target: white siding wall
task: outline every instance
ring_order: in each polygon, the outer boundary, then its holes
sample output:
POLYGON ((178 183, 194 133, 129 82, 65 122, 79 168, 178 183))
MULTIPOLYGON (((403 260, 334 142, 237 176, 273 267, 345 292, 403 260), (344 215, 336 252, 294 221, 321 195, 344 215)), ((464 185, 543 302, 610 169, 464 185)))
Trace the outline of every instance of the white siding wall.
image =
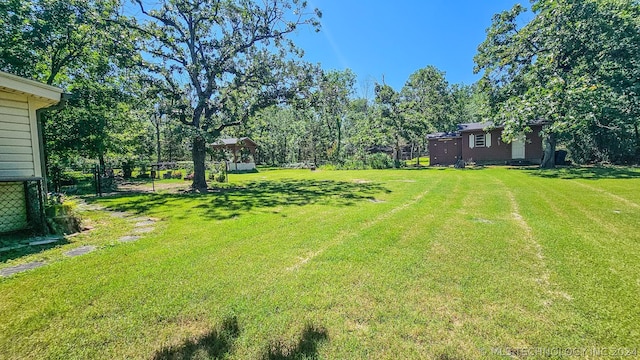
MULTIPOLYGON (((30 111, 29 101, 26 95, 21 95, 5 92, 0 90, 0 181, 2 178, 23 177, 32 177, 39 173, 34 162, 34 142, 37 142, 37 132, 32 127, 35 123, 35 119, 31 119, 36 111, 30 111)), ((40 156, 36 152, 35 156, 40 156)))

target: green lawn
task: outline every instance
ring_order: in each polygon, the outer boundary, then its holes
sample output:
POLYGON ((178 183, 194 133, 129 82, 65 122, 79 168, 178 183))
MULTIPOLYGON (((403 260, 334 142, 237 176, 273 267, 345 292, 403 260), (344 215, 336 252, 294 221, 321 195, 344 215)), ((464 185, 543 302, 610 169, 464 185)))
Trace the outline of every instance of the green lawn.
POLYGON ((637 169, 575 169, 551 171, 487 168, 458 170, 454 169, 343 171, 274 170, 231 176, 229 187, 207 195, 141 194, 98 199, 94 202, 118 210, 160 219, 155 231, 132 243, 119 243, 115 239, 130 232, 134 223, 99 210, 85 212, 97 229, 70 239, 66 245, 0 263, 0 268, 35 260, 46 260, 48 266, 0 279, 0 358, 58 359, 129 358, 336 359, 359 358, 499 358, 493 351, 566 348, 638 350, 640 339, 640 174, 637 169), (65 258, 61 252, 85 244, 99 245, 98 251, 75 258, 65 258))

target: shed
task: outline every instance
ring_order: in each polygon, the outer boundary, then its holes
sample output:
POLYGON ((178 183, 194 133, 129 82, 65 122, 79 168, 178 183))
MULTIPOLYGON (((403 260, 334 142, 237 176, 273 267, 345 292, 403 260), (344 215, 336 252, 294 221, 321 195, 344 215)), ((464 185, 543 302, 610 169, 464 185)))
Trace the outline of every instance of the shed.
POLYGON ((254 141, 247 137, 243 137, 241 138, 229 138, 221 139, 209 145, 211 148, 224 150, 231 153, 231 159, 227 159, 227 171, 250 171, 256 169, 255 158, 255 153, 257 145, 254 141), (244 148, 250 152, 248 157, 243 158, 241 152, 244 148))
POLYGON ((492 122, 459 124, 456 133, 438 133, 428 135, 430 160, 432 165, 452 165, 459 159, 470 162, 489 164, 507 164, 511 163, 526 164, 540 164, 543 154, 541 132, 544 121, 533 121, 528 124, 532 131, 509 143, 502 142, 502 126, 495 126, 492 122), (453 152, 458 158, 452 157, 453 152))
POLYGON ((459 126, 459 131, 462 137, 462 159, 468 162, 485 163, 510 164, 540 164, 543 155, 542 144, 542 139, 540 135, 543 125, 543 121, 533 121, 528 124, 532 131, 522 135, 510 143, 506 143, 502 141, 502 134, 503 126, 494 126, 492 122, 461 124, 459 126))
POLYGON ((430 157, 430 165, 452 165, 462 158, 462 139, 459 133, 454 132, 450 133, 441 132, 441 133, 430 134, 427 136, 428 142, 428 149, 430 157))
POLYGON ((61 98, 62 90, 57 88, 0 71, 0 234, 30 228, 40 230, 44 227, 43 184, 45 175, 42 136, 36 110, 57 104, 61 98))

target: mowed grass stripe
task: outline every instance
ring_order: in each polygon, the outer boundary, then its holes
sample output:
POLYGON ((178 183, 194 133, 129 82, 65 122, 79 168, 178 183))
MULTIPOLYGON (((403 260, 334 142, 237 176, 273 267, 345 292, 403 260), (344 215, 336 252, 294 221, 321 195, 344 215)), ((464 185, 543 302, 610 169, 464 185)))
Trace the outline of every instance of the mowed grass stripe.
MULTIPOLYGON (((415 276, 413 263, 420 264, 423 253, 429 251, 429 238, 421 238, 420 244, 406 243, 403 229, 410 225, 420 229, 425 220, 436 215, 423 211, 425 202, 434 205, 446 199, 456 183, 438 180, 436 188, 424 190, 412 199, 388 211, 389 219, 385 222, 371 221, 363 224, 358 232, 345 238, 339 245, 329 248, 290 276, 282 278, 265 295, 256 300, 265 308, 278 308, 279 312, 264 320, 262 328, 247 334, 248 339, 291 338, 307 321, 328 328, 332 339, 325 350, 336 358, 390 355, 399 349, 394 343, 396 338, 394 334, 397 328, 391 320, 395 315, 389 314, 394 306, 399 305, 398 299, 388 298, 394 294, 401 295, 400 285, 415 276), (398 274, 393 282, 385 278, 390 274, 398 274), (385 284, 388 288, 378 289, 376 284, 385 284), (283 288, 296 290, 296 292, 278 291, 283 288)), ((261 349, 254 345, 253 352, 250 348, 236 358, 249 358, 261 349)), ((414 182, 411 187, 425 189, 414 182)), ((403 346, 404 351, 412 348, 403 346)))
MULTIPOLYGON (((582 193, 569 199, 563 198, 562 194, 574 194, 575 186, 570 181, 526 178, 515 172, 510 172, 501 177, 511 186, 536 237, 542 245, 551 271, 551 281, 557 283, 570 294, 572 299, 566 306, 569 314, 567 328, 559 327, 565 342, 582 346, 632 346, 628 335, 640 335, 637 320, 640 316, 640 311, 636 305, 640 286, 640 272, 637 267, 640 251, 640 243, 637 232, 610 231, 602 225, 608 223, 607 218, 616 201, 607 195, 598 192, 582 193), (593 217, 603 219, 593 222, 593 217)), ((627 229, 632 228, 638 215, 624 217, 627 229)))
POLYGON ((601 193, 606 195, 612 198, 625 205, 636 209, 640 208, 640 204, 629 200, 626 198, 615 194, 611 192, 598 187, 592 186, 582 182, 574 181, 573 183, 579 186, 587 189, 587 191, 593 191, 601 193))
POLYGON ((437 241, 439 252, 434 252, 427 264, 434 264, 432 273, 437 275, 440 282, 431 295, 436 300, 434 315, 442 319, 426 332, 439 334, 439 338, 432 342, 436 350, 432 357, 453 357, 476 358, 482 355, 481 349, 496 347, 518 347, 535 345, 542 342, 551 325, 547 320, 547 297, 539 280, 539 259, 528 250, 531 246, 525 230, 513 219, 510 201, 504 194, 505 189, 484 171, 466 172, 463 206, 447 232, 438 234, 437 241))
MULTIPOLYGON (((353 274, 351 266, 343 273, 336 262, 336 256, 344 251, 351 253, 355 242, 370 249, 367 239, 363 244, 363 239, 368 237, 367 233, 373 229, 391 214, 398 216, 405 212, 435 186, 439 187, 439 182, 426 181, 428 182, 400 183, 404 191, 398 194, 404 201, 393 200, 393 206, 387 206, 384 211, 377 210, 375 218, 364 221, 357 219, 355 223, 349 222, 348 230, 344 230, 328 242, 318 256, 294 269, 287 268, 285 273, 278 273, 269 280, 270 287, 260 292, 254 292, 236 300, 234 307, 242 309, 249 322, 262 324, 259 328, 247 329, 246 335, 238 339, 246 345, 246 349, 237 351, 236 358, 254 358, 263 350, 263 344, 279 339, 295 338, 296 333, 300 331, 307 322, 329 328, 334 343, 339 343, 337 338, 338 334, 333 326, 329 327, 330 321, 326 321, 326 313, 335 314, 336 307, 340 308, 343 302, 339 298, 353 294, 348 275, 353 274), (268 318, 264 318, 264 312, 271 314, 268 318)), ((358 301, 348 300, 348 304, 354 304, 358 301)), ((343 320, 342 316, 337 316, 337 321, 343 320)), ((340 266, 345 264, 344 260, 339 262, 340 266)), ((341 226, 345 226, 344 222, 338 222, 341 226)))

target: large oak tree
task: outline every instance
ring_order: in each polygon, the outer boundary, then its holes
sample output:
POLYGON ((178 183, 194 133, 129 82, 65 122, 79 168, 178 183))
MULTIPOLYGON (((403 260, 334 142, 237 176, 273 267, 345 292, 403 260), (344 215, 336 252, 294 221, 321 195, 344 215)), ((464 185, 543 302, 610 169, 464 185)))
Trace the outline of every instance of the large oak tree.
POLYGON ((320 26, 316 18, 321 16, 320 11, 308 12, 306 1, 290 0, 253 1, 249 0, 168 0, 156 7, 148 8, 145 1, 136 0, 141 15, 129 20, 129 26, 139 31, 141 35, 140 42, 146 60, 144 66, 152 73, 158 87, 163 88, 167 97, 172 97, 182 104, 173 110, 191 130, 194 171, 193 190, 206 191, 205 170, 206 145, 208 140, 213 140, 226 127, 240 124, 246 116, 284 96, 295 86, 295 81, 289 80, 295 72, 289 58, 302 52, 286 37, 302 25, 320 26))

